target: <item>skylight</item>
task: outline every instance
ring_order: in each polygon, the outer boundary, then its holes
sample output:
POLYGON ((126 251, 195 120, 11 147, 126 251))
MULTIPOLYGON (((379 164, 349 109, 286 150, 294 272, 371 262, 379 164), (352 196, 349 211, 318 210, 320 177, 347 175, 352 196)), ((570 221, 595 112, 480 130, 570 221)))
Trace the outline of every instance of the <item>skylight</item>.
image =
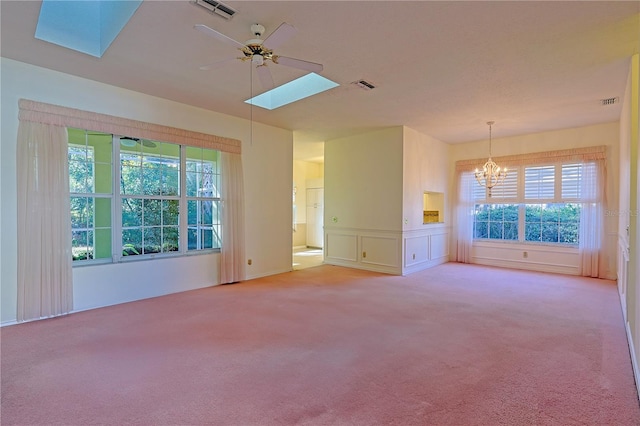
POLYGON ((74 1, 54 0, 43 0, 34 38, 39 39, 97 57, 101 57, 141 4, 142 0, 119 1, 115 0, 74 1))
POLYGON ((270 110, 272 110, 288 104, 314 95, 339 86, 339 84, 314 73, 310 73, 304 76, 268 91, 245 101, 246 103, 254 105, 270 110))

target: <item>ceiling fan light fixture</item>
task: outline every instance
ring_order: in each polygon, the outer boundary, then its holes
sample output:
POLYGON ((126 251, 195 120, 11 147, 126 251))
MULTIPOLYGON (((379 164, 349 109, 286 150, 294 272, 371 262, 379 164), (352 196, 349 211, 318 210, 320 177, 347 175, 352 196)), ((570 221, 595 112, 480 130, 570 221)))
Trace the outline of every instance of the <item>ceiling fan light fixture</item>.
POLYGON ((264 58, 263 56, 258 54, 254 54, 251 60, 254 65, 259 66, 263 65, 264 63, 264 58))

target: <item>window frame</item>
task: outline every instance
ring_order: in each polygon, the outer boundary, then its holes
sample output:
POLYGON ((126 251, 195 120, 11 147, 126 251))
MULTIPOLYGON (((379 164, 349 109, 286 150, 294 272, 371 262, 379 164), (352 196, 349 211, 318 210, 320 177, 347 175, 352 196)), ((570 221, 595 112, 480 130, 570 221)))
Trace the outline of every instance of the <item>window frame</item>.
MULTIPOLYGON (((554 206, 576 204, 581 207, 580 192, 580 179, 576 184, 573 178, 576 197, 563 197, 563 169, 578 165, 580 166, 578 174, 582 178, 582 169, 584 162, 568 161, 570 162, 552 162, 520 165, 509 169, 512 174, 515 172, 517 183, 516 197, 511 196, 501 197, 495 194, 497 188, 492 189, 493 194, 490 198, 489 193, 485 187, 483 191, 478 190, 479 183, 473 180, 472 184, 474 188, 470 191, 473 195, 473 243, 525 244, 538 245, 547 245, 559 247, 577 248, 580 242, 575 243, 527 240, 526 215, 527 206, 538 205, 544 208, 549 205, 554 206), (518 208, 518 226, 517 230, 518 236, 517 240, 509 239, 502 238, 490 238, 489 229, 487 229, 487 238, 477 238, 478 211, 484 206, 497 206, 499 205, 503 207, 514 206, 518 208), (527 169, 543 169, 553 167, 553 195, 540 198, 527 197, 527 186, 526 173, 527 169), (485 194, 484 198, 476 197, 481 191, 485 194)), ((543 195, 549 195, 548 188, 546 192, 540 187, 537 192, 543 191, 543 195)), ((580 223, 578 219, 577 228, 579 241, 580 223)), ((503 218, 503 231, 505 222, 503 218)), ((560 233, 557 238, 561 239, 560 233)))
MULTIPOLYGON (((189 249, 187 228, 188 224, 187 202, 193 198, 187 196, 186 180, 187 145, 170 142, 153 142, 173 145, 179 147, 179 154, 178 195, 144 195, 122 194, 120 184, 122 175, 120 166, 121 156, 120 135, 103 133, 111 136, 111 194, 95 194, 95 175, 94 179, 94 193, 89 195, 92 197, 111 198, 111 256, 106 258, 75 260, 71 262, 73 267, 113 263, 123 263, 135 261, 208 254, 221 251, 221 238, 218 239, 218 247, 195 249, 189 249), (178 250, 154 253, 147 253, 136 255, 124 255, 123 240, 123 232, 122 203, 125 198, 145 199, 178 200, 178 250)), ((197 197, 202 200, 209 201, 217 205, 216 212, 217 226, 221 233, 222 224, 219 212, 221 204, 220 191, 218 187, 212 197, 197 197)), ((211 151, 215 155, 214 181, 220 184, 221 180, 220 169, 220 151, 208 148, 195 147, 204 151, 211 151)), ((69 193, 73 196, 85 196, 84 193, 69 193)), ((83 146, 67 142, 68 146, 73 145, 83 146)), ((96 161, 94 156, 94 174, 96 161)), ((76 129, 81 131, 88 132, 84 129, 76 129)), ((144 226, 140 224, 143 231, 144 226)), ((215 245, 215 241, 211 242, 215 245)))

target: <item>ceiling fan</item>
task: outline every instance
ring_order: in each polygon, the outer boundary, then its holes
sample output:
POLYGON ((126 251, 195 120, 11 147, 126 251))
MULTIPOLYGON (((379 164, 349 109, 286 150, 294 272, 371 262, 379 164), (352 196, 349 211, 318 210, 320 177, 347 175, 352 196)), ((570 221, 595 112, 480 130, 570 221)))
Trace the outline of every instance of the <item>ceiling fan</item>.
POLYGON ((153 148, 157 146, 154 142, 147 140, 142 140, 138 138, 136 138, 124 136, 119 138, 120 140, 120 144, 126 147, 133 147, 137 145, 135 144, 140 144, 146 147, 153 148))
POLYGON ((287 23, 283 23, 265 39, 261 38, 265 31, 264 25, 256 24, 251 25, 251 32, 255 38, 249 40, 245 43, 239 42, 205 25, 201 24, 195 25, 194 29, 222 41, 235 46, 242 52, 244 56, 228 58, 217 61, 205 66, 199 68, 203 70, 209 70, 228 62, 238 59, 244 61, 249 61, 256 66, 256 71, 259 79, 262 85, 265 89, 271 89, 274 85, 273 78, 267 64, 268 60, 273 63, 316 73, 322 71, 323 66, 320 64, 274 54, 273 51, 292 36, 297 31, 294 27, 287 23))

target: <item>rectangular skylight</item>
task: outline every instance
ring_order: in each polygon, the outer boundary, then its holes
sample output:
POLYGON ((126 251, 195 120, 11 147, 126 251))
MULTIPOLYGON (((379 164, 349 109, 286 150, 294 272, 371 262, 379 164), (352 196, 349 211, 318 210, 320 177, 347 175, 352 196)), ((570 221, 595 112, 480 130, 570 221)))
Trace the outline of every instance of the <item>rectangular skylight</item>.
POLYGON ((43 0, 34 38, 42 40, 97 57, 101 57, 141 4, 142 0, 117 1, 113 0, 75 1, 49 0, 43 0))
POLYGON ((339 84, 314 73, 310 73, 304 76, 268 91, 245 101, 247 103, 271 110, 339 86, 339 84))

